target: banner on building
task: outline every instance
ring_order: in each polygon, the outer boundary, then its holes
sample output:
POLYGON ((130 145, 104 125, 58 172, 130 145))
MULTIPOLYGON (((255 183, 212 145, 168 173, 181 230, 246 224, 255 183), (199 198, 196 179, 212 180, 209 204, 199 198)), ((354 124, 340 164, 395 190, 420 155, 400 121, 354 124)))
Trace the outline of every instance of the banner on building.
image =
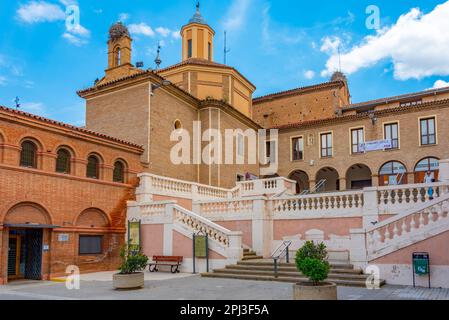
POLYGON ((139 221, 129 221, 128 224, 128 245, 137 249, 141 247, 141 222, 139 221))
POLYGON ((389 149, 393 147, 392 142, 392 140, 378 140, 376 141, 371 141, 363 143, 362 142, 359 146, 360 151, 363 152, 379 151, 380 150, 389 149))

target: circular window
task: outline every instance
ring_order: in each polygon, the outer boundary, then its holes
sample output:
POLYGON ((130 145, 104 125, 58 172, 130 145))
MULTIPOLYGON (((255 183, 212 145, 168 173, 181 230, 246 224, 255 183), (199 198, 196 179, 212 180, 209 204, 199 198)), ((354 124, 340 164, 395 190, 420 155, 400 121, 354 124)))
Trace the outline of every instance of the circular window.
POLYGON ((174 127, 177 131, 178 130, 182 129, 182 124, 180 120, 176 120, 174 123, 174 127))

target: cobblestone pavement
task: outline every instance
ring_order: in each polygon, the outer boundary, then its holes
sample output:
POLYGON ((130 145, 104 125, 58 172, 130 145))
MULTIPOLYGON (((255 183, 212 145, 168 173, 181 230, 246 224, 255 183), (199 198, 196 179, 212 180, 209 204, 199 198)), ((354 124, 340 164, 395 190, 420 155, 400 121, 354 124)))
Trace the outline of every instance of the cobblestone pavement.
MULTIPOLYGON (((237 300, 288 300, 292 298, 292 284, 286 283, 266 282, 202 278, 198 276, 191 276, 181 275, 175 278, 169 277, 162 280, 149 280, 145 282, 145 288, 135 291, 116 291, 112 289, 112 282, 107 280, 104 275, 100 280, 91 280, 96 277, 87 277, 88 280, 82 280, 80 290, 68 290, 63 282, 19 282, 0 287, 0 300, 67 300, 77 299, 100 300, 237 300)), ((379 290, 369 290, 361 288, 343 287, 338 287, 338 295, 340 300, 449 300, 449 289, 433 289, 393 286, 388 285, 379 290)))

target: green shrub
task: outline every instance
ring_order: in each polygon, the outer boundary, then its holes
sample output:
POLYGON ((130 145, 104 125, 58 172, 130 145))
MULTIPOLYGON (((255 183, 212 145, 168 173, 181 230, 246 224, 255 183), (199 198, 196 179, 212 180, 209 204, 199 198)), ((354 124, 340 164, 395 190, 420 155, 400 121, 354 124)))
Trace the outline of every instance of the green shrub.
POLYGON ((326 247, 323 243, 317 244, 311 241, 307 241, 302 248, 297 251, 295 260, 298 271, 299 271, 308 278, 312 282, 316 285, 325 280, 328 276, 330 270, 330 266, 326 259, 327 259, 327 252, 326 247))
POLYGON ((125 247, 121 249, 120 255, 122 259, 122 263, 119 268, 121 274, 133 274, 141 271, 145 269, 148 263, 149 258, 141 252, 141 248, 139 247, 129 245, 125 245, 125 247))

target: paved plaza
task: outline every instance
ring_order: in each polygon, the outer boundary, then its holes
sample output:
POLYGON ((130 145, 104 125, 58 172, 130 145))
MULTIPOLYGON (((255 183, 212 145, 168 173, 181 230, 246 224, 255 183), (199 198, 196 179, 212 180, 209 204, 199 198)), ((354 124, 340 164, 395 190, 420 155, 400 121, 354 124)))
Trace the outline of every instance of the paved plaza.
MULTIPOLYGON (((288 283, 267 282, 204 278, 187 274, 172 275, 168 273, 146 274, 145 288, 134 291, 117 291, 112 289, 112 272, 105 272, 81 276, 80 290, 68 290, 63 280, 38 282, 28 281, 13 282, 5 286, 0 286, 0 300, 7 300, 290 300, 292 296, 292 284, 288 283)), ((379 290, 369 290, 361 288, 343 287, 338 287, 338 295, 340 300, 449 300, 449 289, 434 289, 392 286, 387 285, 379 290)))

